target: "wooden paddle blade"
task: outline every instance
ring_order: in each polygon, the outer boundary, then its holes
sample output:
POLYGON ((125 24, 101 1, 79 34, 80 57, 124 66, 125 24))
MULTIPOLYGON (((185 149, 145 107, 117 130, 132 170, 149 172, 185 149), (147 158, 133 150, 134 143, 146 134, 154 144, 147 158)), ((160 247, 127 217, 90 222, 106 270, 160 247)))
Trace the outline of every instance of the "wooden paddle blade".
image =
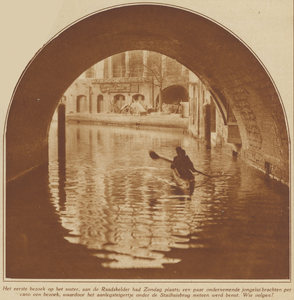
POLYGON ((157 155, 154 151, 150 150, 149 153, 150 157, 153 159, 159 159, 160 158, 159 155, 157 155))

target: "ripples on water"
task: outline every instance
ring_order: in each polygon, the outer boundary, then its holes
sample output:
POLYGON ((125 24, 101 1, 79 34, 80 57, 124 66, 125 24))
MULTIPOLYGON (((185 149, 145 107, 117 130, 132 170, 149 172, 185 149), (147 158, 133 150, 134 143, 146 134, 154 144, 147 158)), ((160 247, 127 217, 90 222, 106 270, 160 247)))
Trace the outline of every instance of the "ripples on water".
POLYGON ((278 263, 276 257, 279 253, 288 254, 288 195, 286 189, 277 184, 267 180, 262 173, 236 160, 219 150, 205 150, 195 139, 183 134, 181 130, 147 129, 139 129, 73 124, 67 126, 66 155, 66 162, 58 161, 57 146, 57 125, 53 122, 50 132, 50 150, 49 176, 51 200, 64 228, 71 233, 63 237, 71 243, 84 245, 93 251, 93 255, 104 259, 102 264, 104 268, 120 269, 125 268, 173 268, 177 269, 182 265, 194 265, 193 269, 197 274, 197 265, 205 264, 207 268, 214 268, 210 274, 221 272, 225 265, 232 277, 242 277, 265 276, 269 271, 274 278, 278 263), (162 156, 171 159, 175 156, 176 146, 182 146, 194 163, 195 168, 207 174, 222 175, 218 177, 209 178, 202 175, 196 175, 195 190, 191 196, 188 191, 178 188, 173 179, 169 163, 161 160, 152 160, 147 153, 152 149, 162 156))

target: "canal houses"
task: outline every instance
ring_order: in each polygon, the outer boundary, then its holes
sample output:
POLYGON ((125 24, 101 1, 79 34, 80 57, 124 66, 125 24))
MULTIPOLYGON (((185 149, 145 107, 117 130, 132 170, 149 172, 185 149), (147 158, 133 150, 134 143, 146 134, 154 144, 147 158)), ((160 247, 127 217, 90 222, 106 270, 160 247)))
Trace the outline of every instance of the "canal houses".
POLYGON ((178 115, 189 120, 187 131, 196 138, 204 142, 206 148, 217 147, 224 147, 235 156, 239 152, 242 145, 238 125, 231 109, 225 98, 211 92, 209 88, 193 73, 174 59, 158 53, 144 50, 137 50, 120 53, 107 58, 93 65, 79 76, 66 91, 61 99, 61 103, 66 103, 66 114, 76 118, 83 116, 83 118, 97 116, 101 114, 126 113, 125 106, 136 105, 133 113, 138 114, 160 112, 164 114, 178 115))
POLYGON ((180 107, 180 103, 188 101, 189 70, 175 60, 155 52, 138 50, 120 53, 103 60, 92 66, 78 77, 72 84, 64 94, 67 104, 67 113, 115 113, 119 112, 127 104, 138 103, 146 110, 158 109, 163 103, 164 110, 173 109, 172 105, 180 107))

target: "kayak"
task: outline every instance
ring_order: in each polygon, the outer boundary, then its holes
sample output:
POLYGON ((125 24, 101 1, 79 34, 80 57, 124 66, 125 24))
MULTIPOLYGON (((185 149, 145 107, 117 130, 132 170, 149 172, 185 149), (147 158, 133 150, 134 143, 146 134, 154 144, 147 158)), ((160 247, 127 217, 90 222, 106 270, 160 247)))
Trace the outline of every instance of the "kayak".
POLYGON ((190 189, 190 191, 193 191, 194 187, 194 177, 193 179, 183 178, 180 177, 176 169, 173 169, 173 175, 176 182, 179 187, 186 189, 190 189))

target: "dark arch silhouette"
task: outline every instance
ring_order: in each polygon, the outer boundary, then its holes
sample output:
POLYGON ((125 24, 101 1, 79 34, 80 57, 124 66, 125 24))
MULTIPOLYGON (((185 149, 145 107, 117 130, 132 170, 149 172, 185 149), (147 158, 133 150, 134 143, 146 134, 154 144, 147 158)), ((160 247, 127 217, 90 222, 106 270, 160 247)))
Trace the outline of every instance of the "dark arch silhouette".
POLYGON ((177 8, 158 5, 132 5, 111 9, 92 15, 74 24, 59 34, 40 50, 28 65, 17 85, 11 104, 7 121, 6 142, 6 177, 8 181, 38 165, 48 162, 48 131, 54 111, 61 97, 69 85, 84 71, 97 62, 109 56, 128 50, 148 50, 161 53, 175 59, 195 73, 208 88, 218 103, 228 102, 237 120, 242 140, 242 154, 245 159, 256 167, 264 169, 265 162, 272 164, 274 175, 287 181, 289 176, 289 160, 288 133, 283 108, 274 85, 265 68, 248 47, 226 29, 201 15, 177 8))
POLYGON ((121 109, 123 106, 125 102, 125 96, 121 94, 117 94, 112 98, 114 99, 114 103, 121 109))
POLYGON ((135 100, 139 100, 139 97, 141 97, 141 100, 145 100, 145 96, 141 94, 136 94, 132 96, 132 99, 135 100))
POLYGON ((189 98, 188 92, 184 87, 177 85, 172 85, 162 90, 162 93, 163 103, 170 104, 182 102, 187 102, 189 101, 188 96, 189 98))
POLYGON ((102 94, 99 94, 97 97, 97 113, 98 113, 102 112, 103 106, 102 108, 102 103, 104 100, 104 98, 102 94))
POLYGON ((125 100, 125 96, 122 94, 117 94, 114 96, 114 100, 116 101, 120 99, 121 99, 125 100))

